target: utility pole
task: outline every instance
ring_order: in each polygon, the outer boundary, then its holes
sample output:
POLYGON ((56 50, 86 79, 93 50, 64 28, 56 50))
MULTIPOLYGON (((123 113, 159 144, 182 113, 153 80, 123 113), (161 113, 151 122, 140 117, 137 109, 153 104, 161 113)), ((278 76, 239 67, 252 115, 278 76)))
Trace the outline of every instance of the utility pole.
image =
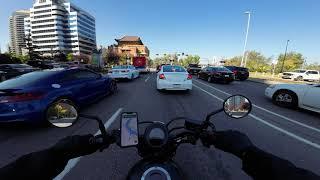
POLYGON ((287 40, 285 52, 283 60, 281 70, 281 74, 283 72, 284 64, 284 63, 286 59, 287 52, 288 44, 290 40, 287 40))
POLYGON ((247 28, 246 31, 245 42, 244 47, 243 54, 241 62, 241 67, 245 67, 246 66, 247 56, 246 49, 248 36, 250 25, 251 16, 251 12, 250 11, 246 11, 248 12, 245 12, 245 14, 248 14, 247 28))

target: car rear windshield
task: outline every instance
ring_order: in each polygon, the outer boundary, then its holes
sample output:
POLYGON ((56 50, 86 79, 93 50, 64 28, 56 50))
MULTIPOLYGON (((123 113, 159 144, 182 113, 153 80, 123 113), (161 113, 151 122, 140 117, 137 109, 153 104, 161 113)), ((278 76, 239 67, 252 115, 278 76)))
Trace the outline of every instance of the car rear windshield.
POLYGON ((40 80, 48 77, 57 73, 59 73, 56 71, 36 71, 38 72, 34 72, 22 75, 12 79, 10 79, 1 83, 0 84, 0 90, 9 89, 14 89, 34 83, 40 80))
POLYGON ((116 66, 111 69, 127 69, 129 67, 125 65, 121 65, 123 66, 116 66))
POLYGON ((213 70, 218 71, 230 71, 230 70, 224 67, 213 67, 213 70))
POLYGON ((31 66, 24 64, 11 64, 10 66, 13 68, 30 68, 31 66))
POLYGON ((236 68, 240 71, 248 71, 248 69, 246 68, 240 67, 236 68))
POLYGON ((163 66, 163 72, 186 72, 184 68, 180 66, 163 66))
POLYGON ((189 67, 199 68, 201 67, 197 64, 189 64, 189 67))

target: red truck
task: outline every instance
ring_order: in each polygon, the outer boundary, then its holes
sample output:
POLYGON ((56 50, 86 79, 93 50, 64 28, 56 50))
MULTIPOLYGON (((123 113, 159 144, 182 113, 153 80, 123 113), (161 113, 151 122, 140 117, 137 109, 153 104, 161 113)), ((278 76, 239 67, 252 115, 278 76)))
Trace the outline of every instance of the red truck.
POLYGON ((145 73, 149 72, 148 68, 147 67, 147 58, 145 57, 133 57, 133 66, 141 73, 145 73))

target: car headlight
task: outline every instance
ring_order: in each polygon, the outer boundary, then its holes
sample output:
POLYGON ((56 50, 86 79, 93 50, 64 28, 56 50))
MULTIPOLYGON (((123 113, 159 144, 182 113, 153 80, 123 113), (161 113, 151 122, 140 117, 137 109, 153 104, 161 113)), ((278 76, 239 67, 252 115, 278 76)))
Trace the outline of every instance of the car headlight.
POLYGON ((272 89, 276 87, 276 84, 272 84, 274 85, 271 85, 267 88, 271 88, 272 89))

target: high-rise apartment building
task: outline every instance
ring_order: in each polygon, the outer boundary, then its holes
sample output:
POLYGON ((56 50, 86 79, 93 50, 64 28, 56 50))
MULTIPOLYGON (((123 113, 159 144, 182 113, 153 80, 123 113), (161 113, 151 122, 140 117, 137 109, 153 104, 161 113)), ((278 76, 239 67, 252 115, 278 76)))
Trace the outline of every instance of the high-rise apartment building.
POLYGON ((29 11, 27 10, 17 10, 19 11, 15 11, 9 18, 9 22, 10 40, 10 52, 17 55, 22 55, 22 48, 26 47, 25 46, 25 35, 24 22, 24 18, 29 16, 29 11))
POLYGON ((25 18, 25 23, 26 35, 30 34, 33 46, 38 47, 34 50, 45 56, 58 52, 78 54, 91 54, 96 48, 96 41, 95 18, 88 13, 73 4, 67 0, 35 0, 32 8, 30 8, 30 17, 25 18))

